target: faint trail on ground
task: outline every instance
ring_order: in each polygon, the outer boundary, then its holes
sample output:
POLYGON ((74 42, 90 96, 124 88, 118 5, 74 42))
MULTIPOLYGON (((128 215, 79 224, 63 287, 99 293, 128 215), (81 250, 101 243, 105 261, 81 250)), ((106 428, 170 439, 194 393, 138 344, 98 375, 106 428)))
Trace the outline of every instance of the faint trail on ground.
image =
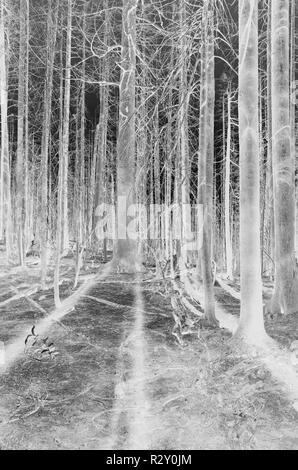
POLYGON ((149 441, 148 443, 150 430, 148 413, 150 408, 146 394, 145 365, 146 359, 146 346, 144 334, 144 306, 143 297, 140 285, 138 284, 134 287, 135 301, 135 312, 134 327, 132 333, 133 367, 130 392, 132 404, 133 404, 129 426, 128 449, 148 449, 149 441))
POLYGON ((147 355, 145 333, 144 301, 140 283, 136 283, 133 287, 134 298, 133 311, 133 324, 129 335, 125 337, 119 349, 118 372, 120 379, 115 388, 115 402, 112 420, 112 430, 109 448, 141 449, 147 449, 151 448, 151 433, 152 418, 151 408, 146 391, 146 357, 147 355), (119 429, 123 434, 123 425, 126 429, 125 443, 119 435, 119 429))
MULTIPOLYGON (((94 276, 90 276, 74 293, 61 302, 61 306, 36 323, 35 326, 36 332, 40 335, 44 335, 45 333, 52 324, 62 319, 66 315, 71 312, 78 302, 91 288, 95 286, 97 282, 107 276, 110 271, 110 267, 105 267, 102 272, 94 276)), ((0 370, 0 374, 7 371, 13 364, 19 358, 24 354, 24 342, 28 332, 28 328, 26 328, 18 337, 11 342, 5 345, 5 365, 0 370)))

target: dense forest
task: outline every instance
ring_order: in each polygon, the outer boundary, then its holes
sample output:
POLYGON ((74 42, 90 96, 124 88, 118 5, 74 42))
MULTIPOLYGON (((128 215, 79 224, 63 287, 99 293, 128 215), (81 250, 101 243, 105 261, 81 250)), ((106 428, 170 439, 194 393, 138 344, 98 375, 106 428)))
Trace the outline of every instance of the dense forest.
POLYGON ((0 112, 1 116, 0 195, 0 337, 3 353, 1 380, 4 390, 0 405, 0 448, 9 448, 176 448, 298 448, 297 428, 298 410, 298 244, 297 139, 297 2, 293 0, 0 0, 0 112), (74 417, 75 397, 85 397, 81 419, 86 419, 86 430, 75 436, 76 423, 59 425, 61 436, 49 444, 52 415, 46 410, 66 401, 70 408, 60 411, 74 417), (106 407, 88 418, 90 395, 98 369, 105 371, 104 388, 98 393, 106 407), (197 413, 198 402, 213 424, 212 439, 197 413), (174 414, 178 412, 186 434, 175 436, 174 414), (16 383, 22 392, 20 411, 14 411, 16 383), (68 385, 54 392, 53 383, 60 381, 68 385), (191 405, 180 404, 180 398, 190 395, 191 405), (151 385, 150 374, 164 379, 151 385), (89 427, 100 414, 95 433, 89 427), (272 435, 282 422, 283 435, 272 435), (188 385, 197 373, 199 385, 188 385), (174 363, 177 375, 168 377, 174 363), (26 422, 31 432, 24 439, 26 422), (157 419, 164 412, 164 426, 157 419), (84 356, 82 343, 89 353, 84 356))

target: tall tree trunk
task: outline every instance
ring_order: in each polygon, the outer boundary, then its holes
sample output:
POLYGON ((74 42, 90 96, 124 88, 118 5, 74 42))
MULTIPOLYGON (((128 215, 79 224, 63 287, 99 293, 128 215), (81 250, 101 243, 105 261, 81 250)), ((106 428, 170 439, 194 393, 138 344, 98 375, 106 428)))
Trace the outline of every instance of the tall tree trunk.
MULTIPOLYGON (((296 75, 296 13, 297 8, 296 5, 296 0, 291 0, 290 7, 291 28, 290 33, 290 81, 291 79, 290 86, 291 97, 290 110, 291 138, 291 152, 294 159, 295 170, 297 171, 297 162, 295 157, 296 147, 296 126, 295 122, 296 114, 296 99, 292 96, 293 90, 296 98, 296 90, 297 86, 296 75)), ((295 254, 296 260, 298 263, 298 198, 297 189, 296 187, 295 206, 295 254)))
MULTIPOLYGON (((137 151, 136 177, 135 182, 135 188, 137 199, 137 203, 141 205, 146 205, 147 166, 146 153, 148 143, 147 128, 147 122, 146 122, 148 110, 147 99, 148 95, 146 87, 147 83, 147 71, 143 64, 146 59, 146 50, 145 46, 146 32, 146 26, 143 26, 140 32, 141 40, 139 48, 143 58, 139 66, 140 68, 138 84, 139 91, 137 97, 137 122, 136 126, 138 130, 136 143, 137 151)), ((144 218, 147 219, 147 212, 142 212, 142 209, 138 215, 139 234, 138 241, 138 252, 142 258, 142 256, 144 251, 149 248, 150 241, 146 239, 147 243, 144 243, 144 238, 149 238, 144 236, 145 230, 144 218)), ((144 6, 144 0, 141 0, 141 15, 146 21, 146 14, 144 6)), ((158 140, 159 129, 156 130, 156 136, 158 140)))
POLYGON ((1 0, 0 5, 0 95, 1 117, 1 150, 0 173, 0 238, 5 238, 6 253, 8 258, 10 258, 12 251, 12 232, 11 209, 11 192, 10 188, 11 182, 10 168, 9 149, 8 124, 7 119, 8 96, 7 85, 7 48, 5 38, 4 0, 1 0))
POLYGON ((239 0, 239 123, 240 145, 240 260, 241 294, 240 324, 236 334, 249 343, 262 342, 265 335, 264 331, 262 297, 261 260, 260 233, 260 170, 259 166, 258 83, 258 0, 239 0))
POLYGON ((29 192, 30 194, 29 179, 29 107, 29 49, 30 33, 29 10, 29 0, 26 0, 26 12, 25 35, 25 65, 24 84, 25 82, 24 91, 24 177, 24 225, 24 246, 25 254, 29 247, 32 239, 32 235, 30 232, 30 227, 31 223, 30 218, 30 199, 29 192))
MULTIPOLYGON (((165 194, 164 196, 165 200, 165 206, 166 210, 164 212, 165 221, 166 251, 166 260, 170 260, 170 264, 171 274, 174 275, 173 256, 174 252, 173 247, 173 223, 170 208, 172 204, 172 197, 173 183, 172 179, 173 173, 172 135, 173 129, 173 91, 174 85, 172 75, 169 81, 169 89, 166 104, 168 109, 167 118, 167 122, 165 132, 166 161, 165 163, 166 171, 165 194)), ((174 56, 173 53, 173 46, 171 43, 170 71, 173 69, 174 56)))
POLYGON ((224 91, 222 99, 222 105, 223 127, 223 160, 220 167, 220 183, 221 187, 220 196, 220 205, 219 212, 220 210, 219 221, 219 248, 218 250, 221 256, 221 267, 222 271, 227 268, 226 232, 225 215, 226 210, 225 209, 226 196, 225 191, 226 187, 226 179, 225 166, 226 162, 224 161, 226 154, 226 102, 226 94, 224 91))
POLYGON ((44 106, 43 127, 42 136, 41 159, 41 229, 40 239, 41 245, 41 279, 42 287, 45 287, 47 268, 48 246, 48 228, 49 209, 48 186, 48 164, 50 139, 51 121, 52 103, 53 81, 53 72, 55 53, 55 48, 58 20, 58 4, 54 8, 54 17, 52 12, 53 4, 53 0, 48 0, 48 4, 47 37, 48 44, 47 47, 47 55, 46 74, 44 92, 44 106))
POLYGON ((63 157, 63 91, 63 36, 61 33, 60 58, 60 72, 59 107, 59 163, 58 180, 57 203, 57 212, 56 235, 56 249, 55 258, 54 281, 54 298, 56 307, 60 307, 60 292, 59 287, 60 265, 62 242, 62 229, 63 207, 63 174, 64 170, 63 157))
POLYGON ((226 267, 227 275, 229 279, 233 279, 233 267, 232 244, 231 238, 230 209, 230 189, 231 157, 231 101, 232 101, 230 85, 229 86, 227 96, 227 111, 228 115, 227 130, 226 155, 225 164, 225 234, 226 262, 226 267))
POLYGON ((159 257, 160 253, 161 244, 160 240, 161 234, 161 229, 160 212, 159 208, 161 201, 161 191, 160 170, 161 172, 160 163, 160 156, 159 133, 159 105, 158 92, 156 95, 156 101, 153 118, 152 140, 153 164, 153 170, 154 174, 153 185, 152 189, 154 193, 154 202, 157 207, 155 209, 153 215, 154 219, 155 231, 155 239, 154 244, 159 257))
POLYGON ((64 105, 63 122, 62 145, 62 160, 61 162, 63 166, 62 199, 62 209, 63 213, 62 222, 62 250, 67 251, 69 247, 69 233, 68 200, 68 166, 69 158, 68 154, 69 150, 69 133, 70 111, 70 99, 71 77, 71 53, 72 31, 72 6, 73 0, 68 0, 67 25, 66 50, 65 78, 64 87, 64 105))
POLYGON ((180 0, 179 16, 180 24, 180 45, 181 49, 180 58, 180 68, 179 101, 178 126, 179 134, 179 144, 181 167, 181 226, 182 230, 181 237, 181 251, 182 263, 183 269, 187 264, 187 254, 188 236, 190 225, 190 212, 189 207, 190 201, 189 166, 189 155, 188 132, 188 103, 189 97, 188 93, 187 60, 187 35, 186 12, 186 6, 184 0, 180 0))
POLYGON ((137 251, 137 241, 128 236, 127 231, 128 226, 134 218, 128 213, 135 201, 134 187, 135 175, 135 84, 136 58, 136 18, 137 0, 123 0, 122 27, 122 47, 119 112, 119 133, 117 151, 118 162, 117 163, 117 239, 114 245, 114 250, 112 266, 121 272, 134 272, 141 269, 141 264, 138 258, 137 251))
POLYGON ((259 80, 259 151, 261 166, 261 174, 260 178, 261 192, 261 272, 263 277, 265 270, 265 250, 266 244, 265 237, 266 225, 265 227, 266 204, 267 182, 267 156, 265 150, 265 145, 266 131, 264 134, 264 129, 265 125, 263 121, 267 119, 265 106, 262 105, 265 103, 264 97, 262 95, 262 90, 263 82, 261 78, 259 80))
POLYGON ((273 144, 273 173, 274 195, 275 227, 275 262, 276 266, 275 283, 275 289, 270 308, 272 312, 281 312, 289 314, 298 312, 298 275, 295 258, 295 162, 291 142, 290 96, 289 39, 290 35, 289 18, 289 0, 273 0, 272 5, 272 122, 273 144))
POLYGON ((25 92, 26 60, 26 20, 28 12, 27 11, 27 0, 20 0, 20 22, 19 45, 19 59, 18 82, 18 111, 17 134, 17 154, 16 177, 16 227, 18 247, 19 265, 24 265, 25 248, 24 243, 24 220, 25 216, 24 212, 25 200, 24 173, 25 169, 24 160, 24 153, 25 149, 24 142, 25 106, 25 92))
POLYGON ((267 172, 266 179, 266 191, 265 214, 265 219, 268 235, 268 242, 267 247, 268 251, 267 256, 270 262, 270 274, 273 278, 274 272, 274 265, 273 261, 274 257, 274 217, 273 194, 273 179, 272 156, 272 94, 271 96, 272 88, 272 65, 271 28, 271 4, 272 0, 268 0, 268 13, 267 36, 267 114, 266 126, 267 140, 267 164, 266 168, 267 172))
POLYGON ((76 247, 77 273, 79 273, 78 267, 81 262, 82 245, 88 231, 88 227, 85 227, 84 219, 85 217, 85 196, 84 198, 85 190, 85 116, 85 101, 86 83, 85 85, 86 55, 86 6, 85 2, 82 6, 82 34, 81 39, 82 47, 81 80, 80 87, 78 91, 77 106, 76 129, 76 149, 75 170, 75 174, 73 190, 74 196, 72 232, 76 241, 76 247))
MULTIPOLYGON (((96 150, 95 160, 96 166, 95 197, 94 206, 96 216, 96 209, 105 202, 105 174, 107 146, 107 139, 109 107, 109 87, 105 85, 100 87, 100 110, 99 121, 97 129, 96 150)), ((105 25, 103 42, 108 48, 109 44, 109 29, 110 25, 108 7, 107 1, 105 1, 105 25)), ((102 81, 106 83, 109 79, 109 62, 105 58, 102 67, 102 81)), ((104 254, 104 259, 106 256, 106 243, 104 229, 102 233, 103 240, 99 240, 103 242, 102 246, 104 254)), ((93 220, 95 221, 95 216, 93 220)))
POLYGON ((198 201, 202 208, 203 218, 198 218, 199 230, 203 230, 202 245, 200 250, 201 262, 201 271, 203 280, 204 292, 204 311, 207 322, 211 325, 217 325, 217 321, 215 315, 215 304, 211 263, 212 261, 212 232, 213 210, 213 174, 214 152, 214 97, 215 93, 214 82, 214 21, 213 17, 214 13, 214 2, 209 0, 205 0, 204 4, 203 15, 202 68, 201 78, 200 133, 199 168, 199 196, 198 201))
POLYGON ((85 99, 86 87, 85 83, 86 63, 86 5, 84 2, 83 7, 82 42, 82 67, 81 71, 82 75, 81 94, 80 119, 80 154, 79 177, 79 209, 78 218, 77 241, 79 246, 81 246, 86 236, 86 230, 84 222, 85 210, 84 200, 85 182, 85 135, 86 127, 85 118, 86 106, 85 99))

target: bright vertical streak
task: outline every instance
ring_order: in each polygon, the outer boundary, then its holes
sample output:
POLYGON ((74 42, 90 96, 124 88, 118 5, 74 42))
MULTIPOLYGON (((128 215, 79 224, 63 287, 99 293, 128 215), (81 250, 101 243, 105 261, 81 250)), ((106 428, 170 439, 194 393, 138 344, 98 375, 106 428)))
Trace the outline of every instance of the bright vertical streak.
POLYGON ((135 301, 135 312, 134 325, 131 337, 132 337, 132 341, 133 367, 131 381, 131 399, 132 403, 129 436, 128 448, 139 449, 148 449, 148 431, 149 427, 148 416, 148 402, 145 387, 145 360, 146 352, 144 332, 144 302, 139 282, 134 289, 135 301))
POLYGON ((249 342, 264 341, 264 331, 262 301, 261 256, 260 237, 260 190, 259 145, 258 83, 258 0, 240 0, 239 5, 239 123, 240 157, 240 254, 241 276, 241 304, 240 323, 238 335, 249 342))

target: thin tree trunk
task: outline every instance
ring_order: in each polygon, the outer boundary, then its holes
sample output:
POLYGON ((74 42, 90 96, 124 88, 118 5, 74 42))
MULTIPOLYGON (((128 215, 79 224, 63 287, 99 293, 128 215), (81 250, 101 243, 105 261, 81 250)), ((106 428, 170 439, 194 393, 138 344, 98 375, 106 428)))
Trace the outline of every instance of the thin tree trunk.
POLYGON ((161 246, 160 239, 161 234, 160 215, 159 207, 161 202, 161 193, 160 170, 161 172, 160 163, 160 157, 159 134, 159 104, 158 93, 156 96, 156 102, 154 111, 153 122, 152 136, 153 136, 152 142, 153 150, 153 170, 154 174, 153 185, 152 189, 154 193, 154 202, 157 207, 155 208, 154 213, 155 237, 155 248, 160 257, 160 250, 161 246))
POLYGON ((54 12, 54 19, 52 15, 53 0, 49 0, 48 5, 49 11, 48 13, 47 36, 48 43, 47 56, 46 75, 44 93, 44 106, 43 129, 42 137, 41 160, 41 232, 40 236, 41 248, 41 279, 42 287, 45 288, 47 270, 48 248, 48 229, 49 209, 48 186, 48 163, 50 138, 52 105, 53 81, 53 73, 55 53, 55 46, 57 33, 58 17, 58 5, 56 5, 54 12))
POLYGON ((3 4, 4 0, 1 0, 0 5, 0 94, 1 116, 1 151, 0 174, 0 237, 5 239, 6 252, 7 258, 10 258, 12 251, 12 232, 11 209, 11 192, 10 188, 11 180, 10 170, 9 147, 8 127, 7 116, 8 99, 7 84, 7 50, 5 38, 4 6, 3 4))
POLYGON ((68 154, 69 150, 69 133, 70 111, 70 99, 71 77, 71 53, 72 31, 72 4, 73 0, 68 0, 67 26, 66 49, 65 79, 64 88, 64 103, 63 124, 62 147, 63 182, 62 183, 62 209, 63 213, 62 222, 62 250, 67 251, 69 247, 69 231, 68 208, 68 166, 69 158, 68 154))
POLYGON ((180 0, 179 16, 180 22, 180 44, 181 48, 180 61, 180 73, 179 96, 178 131, 179 129, 179 141, 181 168, 181 226, 182 230, 181 237, 181 248, 182 265, 185 269, 188 259, 187 252, 189 227, 190 223, 190 212, 189 208, 190 200, 189 167, 189 155, 188 132, 188 102, 189 98, 188 93, 187 60, 187 35, 186 12, 186 6, 184 0, 180 0))
MULTIPOLYGON (((136 170, 135 189, 137 197, 137 202, 142 208, 146 203, 146 194, 147 168, 146 153, 148 136, 147 138, 147 124, 146 120, 148 111, 146 81, 147 72, 142 62, 146 59, 146 49, 142 46, 145 44, 146 34, 145 27, 140 32, 142 40, 140 44, 140 49, 143 59, 139 66, 140 67, 139 80, 139 92, 137 96, 138 101, 137 118, 137 131, 138 129, 136 147, 137 145, 137 159, 136 170)), ((142 257, 150 241, 146 239, 147 243, 144 243, 144 235, 145 231, 144 220, 144 216, 147 220, 147 212, 142 212, 142 210, 138 213, 139 222, 138 220, 139 227, 138 252, 141 257, 142 257)), ((144 0, 141 0, 141 15, 146 21, 146 14, 144 6, 144 0)), ((159 130, 157 129, 157 139, 159 130)))
MULTIPOLYGON (((96 214, 96 209, 105 202, 105 171, 107 155, 107 142, 108 120, 109 111, 108 107, 109 101, 109 88, 106 86, 100 86, 100 114, 99 118, 96 148, 96 171, 95 194, 95 216, 96 214)), ((106 11, 105 15, 104 44, 109 45, 109 14, 107 6, 107 2, 105 2, 105 7, 106 11)), ((109 77, 109 65, 108 60, 104 60, 102 67, 102 81, 108 81, 109 77)), ((103 229, 102 235, 103 239, 99 241, 103 243, 102 247, 104 252, 104 259, 106 256, 106 245, 105 232, 103 229)))
POLYGON ((25 149, 24 142, 25 106, 25 93, 26 59, 26 28, 27 6, 27 0, 20 0, 20 23, 19 46, 19 59, 18 92, 18 111, 17 134, 17 155, 16 178, 16 227, 18 247, 19 264, 23 267, 24 263, 25 250, 24 243, 24 220, 25 216, 24 211, 25 200, 24 173, 25 168, 24 161, 24 153, 25 149))
POLYGON ((81 96, 80 119, 80 154, 79 177, 79 201, 78 226, 77 241, 79 246, 81 246, 86 236, 86 228, 84 224, 85 207, 84 204, 85 178, 85 135, 86 127, 85 118, 86 106, 85 99, 86 87, 85 83, 86 63, 85 65, 86 57, 86 6, 84 2, 83 6, 82 43, 82 73, 81 96))
POLYGON ((272 89, 272 70, 271 57, 272 53, 271 40, 271 0, 268 0, 268 8, 267 43, 267 121, 266 125, 267 127, 266 131, 267 135, 267 159, 266 192, 265 215, 266 226, 268 230, 268 254, 271 259, 271 265, 270 273, 273 278, 274 272, 274 266, 273 262, 274 256, 274 217, 273 194, 273 180, 272 157, 272 97, 271 93, 272 89))
MULTIPOLYGON (((168 110, 168 121, 166 125, 165 135, 166 143, 166 174, 165 197, 165 206, 166 210, 164 211, 165 221, 166 243, 166 260, 170 260, 171 273, 173 276, 173 238, 172 234, 173 228, 171 213, 170 209, 172 202, 172 183, 173 165, 172 146, 171 148, 172 140, 173 116, 172 106, 173 108, 173 83, 172 78, 169 82, 169 89, 167 102, 168 110)), ((171 48, 171 53, 170 68, 172 71, 173 65, 173 48, 171 48)))
POLYGON ((25 85, 24 90, 25 95, 24 96, 24 248, 25 252, 24 254, 25 256, 28 248, 29 248, 31 239, 30 226, 29 201, 30 201, 29 194, 30 190, 29 185, 29 49, 30 33, 29 10, 29 0, 26 0, 26 12, 25 35, 25 68, 24 81, 25 85))
POLYGON ((229 87, 227 97, 227 111, 228 115, 227 130, 226 156, 225 165, 225 230, 226 252, 226 265, 227 275, 229 279, 233 279, 233 264, 232 247, 231 236, 230 213, 230 192, 231 154, 231 102, 232 100, 230 86, 229 87))
POLYGON ((64 169, 63 164, 63 158, 62 160, 63 153, 62 149, 63 145, 62 139, 63 135, 63 37, 61 34, 60 59, 60 79, 59 102, 59 165, 58 178, 57 211, 56 239, 56 254, 54 276, 54 298, 56 307, 60 306, 59 278, 60 274, 60 261, 61 257, 62 237, 62 228, 63 206, 63 173, 64 169))

